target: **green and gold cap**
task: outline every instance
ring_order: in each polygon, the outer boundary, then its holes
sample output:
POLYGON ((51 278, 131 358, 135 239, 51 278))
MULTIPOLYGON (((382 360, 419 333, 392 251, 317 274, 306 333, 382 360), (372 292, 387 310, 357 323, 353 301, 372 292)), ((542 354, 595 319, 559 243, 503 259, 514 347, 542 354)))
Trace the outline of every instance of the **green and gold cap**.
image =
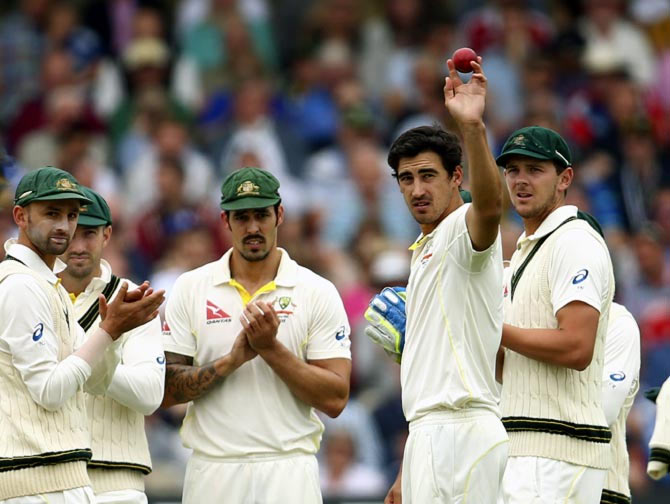
POLYGON ((278 180, 270 173, 259 168, 251 167, 245 167, 230 174, 224 181, 222 185, 221 209, 228 211, 234 210, 262 208, 273 206, 282 201, 278 191, 280 184, 278 180))
POLYGON ((531 126, 522 128, 516 131, 508 138, 503 147, 501 153, 496 159, 496 163, 500 166, 504 167, 509 157, 513 155, 521 155, 543 160, 548 160, 555 161, 565 167, 572 166, 571 154, 568 146, 564 139, 556 132, 550 129, 538 126, 531 126))
POLYGON ((78 219, 78 225, 92 227, 107 226, 112 225, 111 212, 109 206, 102 196, 89 188, 81 185, 81 189, 84 195, 92 202, 81 208, 78 219))
POLYGON ((82 191, 82 187, 70 173, 54 167, 46 166, 30 172, 23 176, 16 189, 14 203, 16 205, 25 206, 35 201, 75 199, 80 201, 81 206, 92 202, 82 191))

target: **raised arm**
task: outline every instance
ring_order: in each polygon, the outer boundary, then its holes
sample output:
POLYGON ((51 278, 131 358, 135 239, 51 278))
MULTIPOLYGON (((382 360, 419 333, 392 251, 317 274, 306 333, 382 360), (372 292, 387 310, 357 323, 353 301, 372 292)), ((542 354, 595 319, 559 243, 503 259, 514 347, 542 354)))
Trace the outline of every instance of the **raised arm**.
POLYGON ((458 125, 462 137, 468 165, 472 204, 466 215, 466 220, 473 247, 477 250, 485 250, 495 241, 499 231, 499 224, 502 213, 502 185, 499 171, 489 147, 483 117, 487 86, 487 81, 481 66, 482 60, 479 56, 477 62, 471 62, 474 72, 468 83, 463 83, 458 74, 451 59, 447 60, 449 75, 446 79, 444 88, 445 106, 458 125))

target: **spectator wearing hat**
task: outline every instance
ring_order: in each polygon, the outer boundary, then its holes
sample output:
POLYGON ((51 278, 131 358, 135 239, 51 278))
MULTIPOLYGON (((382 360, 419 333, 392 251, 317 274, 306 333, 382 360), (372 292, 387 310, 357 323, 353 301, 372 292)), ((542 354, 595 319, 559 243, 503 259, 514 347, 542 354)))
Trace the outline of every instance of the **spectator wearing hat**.
POLYGON ((186 471, 183 498, 185 504, 215 501, 299 502, 309 504, 321 502, 316 454, 324 427, 314 412, 315 408, 334 418, 340 414, 349 396, 350 355, 349 326, 341 299, 333 284, 293 261, 284 250, 277 247, 277 229, 285 217, 276 177, 259 168, 244 168, 229 175, 222 185, 222 221, 231 233, 233 246, 221 259, 181 275, 173 287, 166 310, 164 337, 167 361, 165 406, 190 402, 181 432, 183 443, 194 450, 186 471))
POLYGON ((168 47, 161 39, 154 37, 142 37, 132 41, 123 52, 122 59, 127 79, 128 95, 119 105, 111 117, 109 126, 111 138, 114 145, 118 145, 124 137, 127 132, 138 130, 146 135, 151 133, 151 124, 145 124, 145 115, 141 114, 147 106, 146 102, 151 102, 151 109, 157 109, 158 113, 153 114, 159 117, 170 117, 186 124, 192 120, 192 113, 170 92, 170 69, 171 57, 168 47))

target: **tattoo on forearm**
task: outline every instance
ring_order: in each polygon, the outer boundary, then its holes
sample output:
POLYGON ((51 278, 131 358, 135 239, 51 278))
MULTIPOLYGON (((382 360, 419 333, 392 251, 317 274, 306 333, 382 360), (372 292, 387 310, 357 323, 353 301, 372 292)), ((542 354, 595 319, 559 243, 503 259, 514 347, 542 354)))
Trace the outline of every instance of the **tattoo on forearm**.
POLYGON ((192 366, 192 358, 177 354, 166 352, 167 359, 165 393, 166 398, 171 398, 171 403, 184 403, 198 398, 208 391, 215 385, 222 382, 223 376, 217 376, 215 368, 213 363, 198 367, 192 366))

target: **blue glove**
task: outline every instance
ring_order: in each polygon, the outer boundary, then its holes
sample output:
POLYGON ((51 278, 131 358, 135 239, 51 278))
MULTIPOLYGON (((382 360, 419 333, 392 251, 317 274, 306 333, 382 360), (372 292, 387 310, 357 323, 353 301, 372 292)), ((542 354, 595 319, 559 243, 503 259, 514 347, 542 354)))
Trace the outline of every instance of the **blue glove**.
POLYGON ((381 292, 373 297, 364 315, 366 319, 371 325, 365 328, 365 334, 391 354, 399 361, 404 347, 405 339, 406 317, 405 311, 406 289, 402 287, 385 287, 381 292))

